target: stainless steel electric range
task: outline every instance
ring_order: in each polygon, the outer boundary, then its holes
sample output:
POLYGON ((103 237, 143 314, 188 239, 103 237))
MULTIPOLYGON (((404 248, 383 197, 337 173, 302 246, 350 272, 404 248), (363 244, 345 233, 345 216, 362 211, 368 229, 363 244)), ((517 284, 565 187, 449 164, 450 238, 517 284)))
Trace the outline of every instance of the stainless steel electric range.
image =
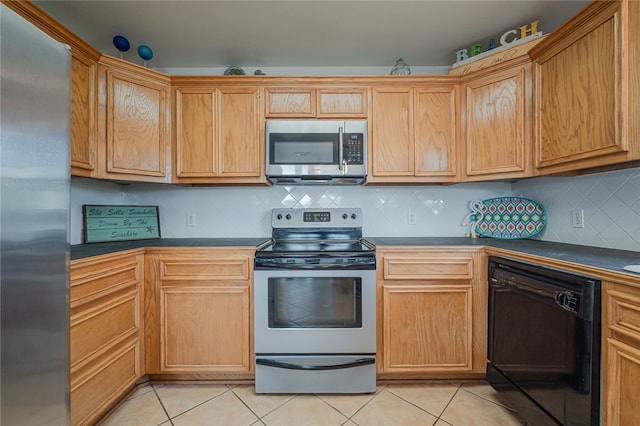
POLYGON ((254 346, 256 354, 255 387, 257 393, 368 393, 376 391, 376 306, 375 247, 362 238, 362 209, 348 209, 273 209, 272 214, 272 238, 257 248, 255 256, 254 281, 254 346))

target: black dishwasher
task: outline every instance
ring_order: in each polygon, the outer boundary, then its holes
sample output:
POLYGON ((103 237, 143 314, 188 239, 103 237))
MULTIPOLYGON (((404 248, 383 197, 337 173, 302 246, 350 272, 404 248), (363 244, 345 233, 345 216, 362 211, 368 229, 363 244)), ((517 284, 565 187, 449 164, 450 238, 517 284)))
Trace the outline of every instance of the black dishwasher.
POLYGON ((489 257, 489 330, 487 380, 518 412, 527 425, 543 426, 548 425, 599 425, 600 399, 600 281, 558 270, 498 257, 489 257))

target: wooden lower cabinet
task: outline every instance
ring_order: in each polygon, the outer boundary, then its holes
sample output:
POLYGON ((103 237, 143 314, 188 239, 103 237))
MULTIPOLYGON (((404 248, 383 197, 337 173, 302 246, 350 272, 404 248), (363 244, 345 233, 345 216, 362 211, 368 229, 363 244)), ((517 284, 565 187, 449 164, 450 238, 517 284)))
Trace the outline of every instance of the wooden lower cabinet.
POLYGON ((603 282, 603 310, 602 321, 603 329, 602 350, 603 382, 603 424, 610 426, 624 426, 638 423, 638 414, 637 410, 640 403, 640 287, 610 282, 603 282))
POLYGON ((130 251, 78 260, 71 262, 70 300, 70 341, 71 425, 92 424, 126 393, 144 373, 142 366, 142 285, 144 269, 144 257, 143 250, 130 251))
POLYGON ((146 362, 147 372, 151 374, 183 374, 188 375, 209 374, 209 378, 216 378, 215 374, 220 374, 220 378, 249 378, 253 371, 253 349, 251 336, 252 300, 252 260, 255 249, 241 247, 153 250, 147 254, 146 266, 147 274, 145 299, 146 337, 147 345, 146 362))
POLYGON ((407 376, 423 377, 473 375, 484 374, 486 366, 487 314, 486 260, 483 250, 458 250, 454 248, 433 248, 379 247, 377 251, 378 261, 378 372, 382 377, 407 376))

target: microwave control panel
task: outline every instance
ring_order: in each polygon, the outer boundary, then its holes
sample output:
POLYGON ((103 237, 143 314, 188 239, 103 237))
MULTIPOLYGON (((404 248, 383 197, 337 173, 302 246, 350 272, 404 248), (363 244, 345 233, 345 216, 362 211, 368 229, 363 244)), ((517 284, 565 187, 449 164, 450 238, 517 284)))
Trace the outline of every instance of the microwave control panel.
POLYGON ((344 159, 346 159, 347 164, 364 164, 364 137, 363 133, 344 133, 343 146, 343 151, 344 159))

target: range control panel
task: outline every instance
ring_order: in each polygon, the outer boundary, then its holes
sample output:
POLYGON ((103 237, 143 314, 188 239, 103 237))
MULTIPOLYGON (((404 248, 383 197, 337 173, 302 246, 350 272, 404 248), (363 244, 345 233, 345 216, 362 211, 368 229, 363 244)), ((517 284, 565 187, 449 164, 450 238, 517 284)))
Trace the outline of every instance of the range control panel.
POLYGON ((360 208, 308 209, 272 209, 272 228, 339 228, 343 227, 354 228, 362 227, 362 212, 360 208))

